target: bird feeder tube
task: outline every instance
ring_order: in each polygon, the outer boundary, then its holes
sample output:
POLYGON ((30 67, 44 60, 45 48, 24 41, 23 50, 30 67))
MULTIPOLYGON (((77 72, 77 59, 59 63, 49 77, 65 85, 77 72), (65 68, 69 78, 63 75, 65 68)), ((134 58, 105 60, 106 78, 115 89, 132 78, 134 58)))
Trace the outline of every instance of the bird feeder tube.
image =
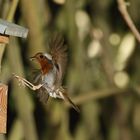
MULTIPOLYGON (((26 38, 28 34, 28 29, 26 28, 15 24, 4 20, 2 19, 0 19, 0 47, 2 47, 6 46, 4 45, 9 43, 9 36, 13 36, 18 37, 26 38)), ((0 133, 6 133, 7 129, 6 131, 7 119, 7 104, 8 90, 8 86, 4 84, 0 83, 0 133)), ((2 58, 1 56, 0 58, 2 58)))

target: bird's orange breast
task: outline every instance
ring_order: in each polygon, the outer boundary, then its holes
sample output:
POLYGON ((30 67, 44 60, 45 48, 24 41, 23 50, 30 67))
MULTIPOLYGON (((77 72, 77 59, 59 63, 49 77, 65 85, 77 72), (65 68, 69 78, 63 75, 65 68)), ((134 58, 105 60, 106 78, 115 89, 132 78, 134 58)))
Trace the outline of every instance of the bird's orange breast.
POLYGON ((50 70, 54 69, 53 68, 53 65, 51 60, 48 60, 47 58, 45 59, 40 61, 41 69, 42 73, 44 74, 48 74, 50 70))

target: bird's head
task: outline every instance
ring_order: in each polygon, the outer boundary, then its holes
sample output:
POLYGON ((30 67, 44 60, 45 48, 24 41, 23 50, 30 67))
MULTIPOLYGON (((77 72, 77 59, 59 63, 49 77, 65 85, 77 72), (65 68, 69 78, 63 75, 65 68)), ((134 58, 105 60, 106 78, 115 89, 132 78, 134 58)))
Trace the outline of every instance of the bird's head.
POLYGON ((53 67, 52 62, 52 56, 50 54, 46 53, 38 52, 40 53, 36 53, 34 56, 30 57, 30 59, 31 61, 36 60, 38 62, 39 62, 40 65, 43 72, 43 73, 48 72, 51 68, 52 70, 52 65, 53 67))
POLYGON ((44 61, 42 60, 46 59, 43 53, 42 52, 38 52, 40 53, 36 53, 34 56, 30 57, 30 59, 31 61, 36 60, 39 62, 44 61))
POLYGON ((36 60, 40 63, 48 60, 48 61, 52 61, 52 59, 51 55, 46 53, 47 54, 45 54, 41 52, 37 53, 33 56, 31 57, 30 58, 31 61, 36 60))

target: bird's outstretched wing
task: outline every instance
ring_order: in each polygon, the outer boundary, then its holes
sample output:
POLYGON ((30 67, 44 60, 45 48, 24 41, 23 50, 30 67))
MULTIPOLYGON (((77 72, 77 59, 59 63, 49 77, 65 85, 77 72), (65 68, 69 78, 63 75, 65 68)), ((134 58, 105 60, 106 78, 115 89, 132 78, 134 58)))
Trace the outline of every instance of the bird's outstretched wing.
POLYGON ((64 75, 67 62, 67 47, 64 43, 64 38, 62 36, 58 34, 54 34, 54 35, 51 39, 49 43, 50 51, 50 52, 52 56, 52 60, 57 70, 57 78, 59 79, 57 79, 55 84, 57 85, 58 83, 58 85, 62 83, 62 80, 64 75))

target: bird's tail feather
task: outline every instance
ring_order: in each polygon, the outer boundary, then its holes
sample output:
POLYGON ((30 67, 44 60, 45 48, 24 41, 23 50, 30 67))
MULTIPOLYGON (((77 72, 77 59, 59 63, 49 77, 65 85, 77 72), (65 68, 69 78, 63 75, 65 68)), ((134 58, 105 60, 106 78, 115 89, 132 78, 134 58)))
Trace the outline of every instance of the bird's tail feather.
POLYGON ((67 99, 68 101, 77 112, 80 112, 80 108, 79 110, 78 106, 75 105, 69 97, 67 97, 67 99))
POLYGON ((72 100, 68 97, 66 93, 63 93, 64 100, 69 102, 70 105, 78 112, 80 112, 80 108, 79 110, 78 106, 75 105, 72 100))

